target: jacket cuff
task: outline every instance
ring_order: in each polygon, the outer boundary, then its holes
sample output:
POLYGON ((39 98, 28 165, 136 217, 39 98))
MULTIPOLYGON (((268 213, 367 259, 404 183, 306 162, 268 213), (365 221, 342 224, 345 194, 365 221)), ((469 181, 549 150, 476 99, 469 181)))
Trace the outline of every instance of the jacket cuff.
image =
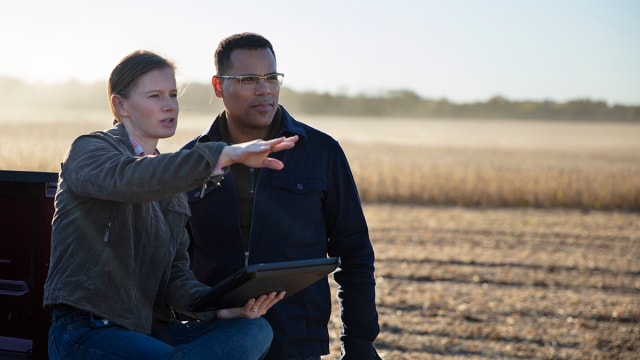
POLYGON ((216 169, 220 155, 222 151, 226 144, 221 142, 213 142, 201 143, 199 142, 195 144, 194 149, 203 155, 207 160, 209 164, 211 173, 212 175, 216 169))
POLYGON ((342 341, 341 345, 341 349, 342 355, 340 359, 343 360, 359 360, 380 359, 371 341, 367 339, 361 338, 349 338, 342 341))

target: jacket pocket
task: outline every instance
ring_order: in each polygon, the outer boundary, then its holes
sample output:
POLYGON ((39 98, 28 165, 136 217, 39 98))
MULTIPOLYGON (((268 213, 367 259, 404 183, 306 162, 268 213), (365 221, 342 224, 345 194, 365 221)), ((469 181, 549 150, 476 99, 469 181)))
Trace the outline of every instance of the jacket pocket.
POLYGON ((284 189, 298 194, 302 194, 325 190, 325 184, 323 180, 324 179, 311 177, 289 176, 274 176, 273 179, 272 184, 274 187, 284 189))
MULTIPOLYGON (((326 240, 326 227, 323 213, 326 185, 322 178, 297 176, 274 176, 272 180, 273 191, 269 196, 270 201, 266 204, 267 209, 260 209, 261 215, 267 218, 270 225, 268 232, 283 235, 276 235, 286 238, 288 251, 293 251, 298 254, 302 251, 311 251, 318 246, 325 246, 326 240), (317 239, 324 239, 322 242, 317 239)), ((254 208, 254 217, 256 212, 254 208)))

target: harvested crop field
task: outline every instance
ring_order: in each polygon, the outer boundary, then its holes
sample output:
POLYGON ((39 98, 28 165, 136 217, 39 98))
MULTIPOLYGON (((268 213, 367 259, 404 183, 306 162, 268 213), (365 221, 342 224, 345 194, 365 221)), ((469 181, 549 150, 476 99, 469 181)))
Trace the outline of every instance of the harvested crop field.
MULTIPOLYGON (((385 359, 637 359, 640 347, 640 214, 619 212, 586 212, 575 210, 502 209, 477 209, 371 204, 365 208, 376 253, 377 298, 381 329, 376 346, 385 359)), ((331 324, 331 355, 325 359, 337 359, 339 352, 338 336, 340 323, 336 307, 331 324)))

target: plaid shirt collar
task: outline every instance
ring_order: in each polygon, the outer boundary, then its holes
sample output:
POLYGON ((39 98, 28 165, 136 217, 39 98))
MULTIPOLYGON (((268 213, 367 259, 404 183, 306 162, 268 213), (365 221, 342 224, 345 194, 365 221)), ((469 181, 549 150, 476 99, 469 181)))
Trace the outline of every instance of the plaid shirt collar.
MULTIPOLYGON (((129 139, 134 149, 135 155, 139 157, 141 157, 146 155, 142 147, 135 139, 135 138, 130 135, 129 134, 129 139)), ((157 155, 158 153, 157 148, 153 153, 152 155, 157 155)))

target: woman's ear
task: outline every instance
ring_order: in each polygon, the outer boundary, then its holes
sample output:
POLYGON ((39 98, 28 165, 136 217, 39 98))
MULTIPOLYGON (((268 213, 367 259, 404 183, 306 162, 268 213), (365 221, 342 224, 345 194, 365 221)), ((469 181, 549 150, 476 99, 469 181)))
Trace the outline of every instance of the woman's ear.
POLYGON ((111 95, 111 103, 112 113, 117 114, 120 118, 125 117, 127 113, 124 104, 123 99, 118 95, 111 95))
POLYGON ((222 80, 218 77, 214 75, 211 80, 215 95, 217 96, 215 97, 221 98, 223 97, 222 84, 222 80))

